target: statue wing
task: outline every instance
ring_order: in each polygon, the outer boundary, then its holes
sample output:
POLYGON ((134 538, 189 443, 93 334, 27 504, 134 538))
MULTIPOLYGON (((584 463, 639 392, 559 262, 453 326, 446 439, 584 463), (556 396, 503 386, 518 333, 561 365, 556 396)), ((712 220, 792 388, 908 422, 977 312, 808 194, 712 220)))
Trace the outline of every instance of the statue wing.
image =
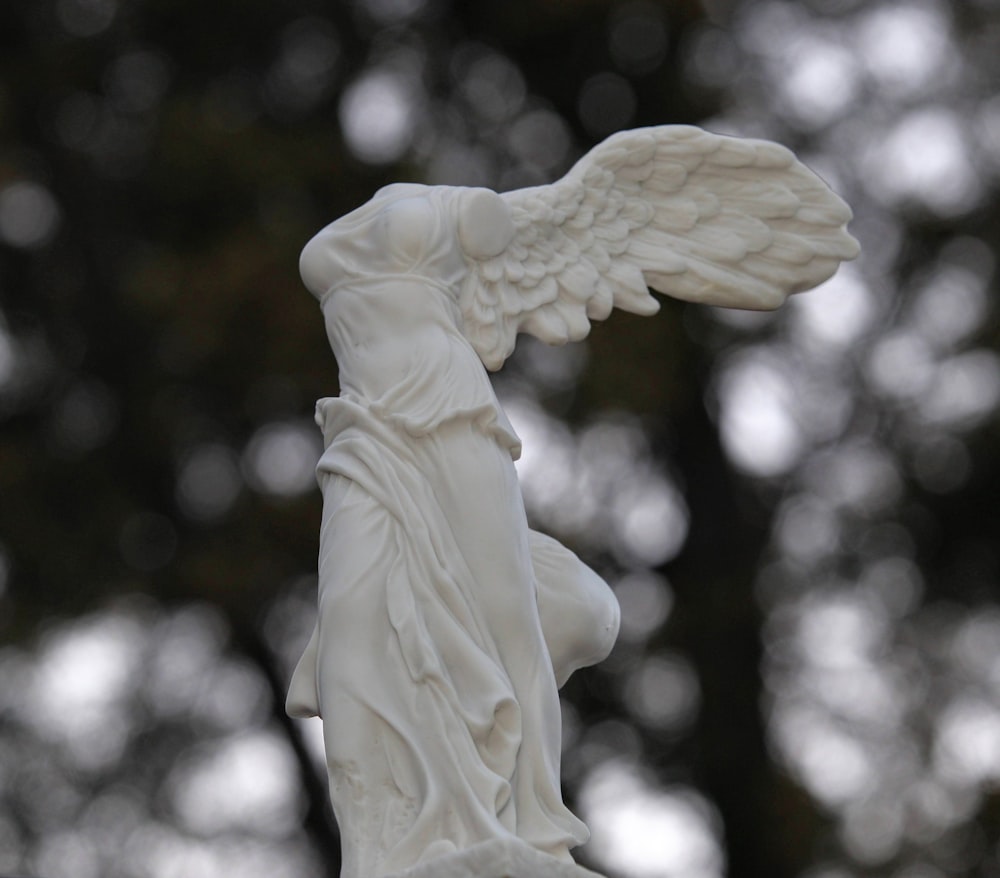
POLYGON ((841 261, 857 256, 858 244, 845 228, 852 215, 848 206, 786 148, 772 142, 715 135, 694 127, 666 126, 627 131, 612 136, 581 158, 563 178, 554 184, 502 193, 509 219, 503 243, 468 254, 472 267, 463 284, 460 297, 464 333, 488 368, 497 370, 513 349, 517 332, 527 332, 551 344, 585 338, 592 320, 605 319, 614 307, 640 314, 653 314, 660 308, 647 287, 678 299, 733 308, 768 310, 778 307, 788 295, 814 287, 831 276, 841 261))

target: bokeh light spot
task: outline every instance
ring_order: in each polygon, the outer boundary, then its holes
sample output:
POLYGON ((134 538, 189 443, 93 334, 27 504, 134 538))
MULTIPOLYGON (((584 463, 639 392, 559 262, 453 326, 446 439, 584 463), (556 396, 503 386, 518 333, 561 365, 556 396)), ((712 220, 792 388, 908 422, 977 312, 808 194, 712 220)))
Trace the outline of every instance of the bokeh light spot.
POLYGON ((294 496, 312 489, 315 484, 314 470, 322 450, 319 433, 312 424, 295 422, 273 422, 257 430, 251 438, 243 455, 243 470, 252 488, 263 492, 279 496, 294 496))
POLYGON ((720 427, 723 444, 728 456, 739 469, 758 476, 775 476, 788 471, 799 459, 803 451, 803 436, 794 416, 793 392, 788 376, 767 358, 751 354, 736 358, 724 367, 717 388, 720 407, 720 427))
POLYGON ((947 265, 933 273, 923 285, 915 300, 911 317, 913 324, 926 338, 940 347, 953 346, 975 332, 981 325, 986 315, 989 304, 984 281, 977 272, 960 265, 947 265))
POLYGON ((795 41, 785 60, 786 72, 782 84, 782 91, 794 114, 802 121, 811 126, 825 125, 848 107, 855 98, 859 87, 854 54, 842 45, 814 38, 795 41))
POLYGON ((609 48, 612 58, 621 70, 633 75, 650 73, 662 63, 667 54, 667 26, 661 9, 647 0, 635 0, 616 9, 609 27, 609 48))
POLYGON ((604 72, 591 77, 582 84, 577 102, 577 108, 580 119, 590 134, 596 137, 602 137, 627 126, 632 119, 637 105, 636 95, 630 83, 621 75, 611 72, 604 72))
POLYGON ((891 204, 911 200, 921 203, 933 212, 946 216, 958 215, 968 211, 977 203, 982 192, 978 179, 979 175, 971 157, 967 126, 952 110, 937 106, 917 108, 903 115, 882 139, 872 140, 863 163, 865 178, 873 191, 891 204))
POLYGON ((929 0, 920 2, 895 2, 879 5, 860 21, 857 43, 866 66, 879 83, 893 92, 912 93, 926 87, 934 77, 941 76, 943 66, 953 48, 949 35, 950 24, 942 4, 929 0))
POLYGON ((919 401, 920 414, 933 423, 948 424, 967 429, 993 413, 1000 404, 1000 356, 988 349, 977 349, 951 357, 938 365, 926 394, 919 401))
POLYGON ((95 36, 108 28, 113 21, 117 12, 117 3, 113 0, 59 0, 56 4, 56 14, 59 22, 69 34, 79 37, 88 37, 95 36))
POLYGON ((129 613, 112 611, 88 616, 55 629, 44 639, 31 675, 31 685, 20 688, 22 699, 14 708, 40 735, 55 740, 69 749, 73 759, 80 767, 103 768, 119 758, 130 731, 130 721, 124 707, 142 678, 136 671, 141 664, 144 647, 141 626, 129 613))
POLYGON ((793 298, 788 304, 791 318, 802 334, 803 345, 821 344, 832 347, 842 347, 855 342, 870 328, 877 311, 871 292, 860 273, 853 266, 847 265, 840 268, 835 276, 805 295, 793 298))
POLYGON ((782 504, 775 527, 776 540, 782 552, 791 558, 805 562, 814 562, 831 554, 838 547, 840 538, 840 523, 832 505, 816 497, 796 497, 782 504))
POLYGON ((967 696, 958 699, 945 710, 938 721, 934 756, 937 769, 942 776, 962 784, 982 784, 1000 782, 1000 709, 986 701, 967 696))
POLYGON ((839 507, 845 507, 869 517, 891 507, 902 493, 903 485, 892 454, 873 442, 855 441, 819 454, 807 465, 807 476, 809 484, 814 487, 817 493, 831 500, 839 507))
POLYGON ((663 478, 646 478, 627 486, 615 500, 615 527, 625 555, 649 566, 658 566, 676 555, 684 544, 688 530, 688 514, 683 499, 675 488, 663 478))
POLYGON ((630 674, 626 690, 626 696, 629 708, 641 721, 655 728, 675 730, 684 726, 694 718, 700 699, 700 691, 696 675, 691 665, 680 657, 661 653, 646 659, 630 674))
POLYGON ((469 108, 484 121, 496 123, 514 117, 521 109, 526 99, 526 85, 522 74, 515 64, 506 57, 477 45, 468 45, 457 51, 453 74, 459 89, 469 108))
POLYGON ((416 16, 427 6, 427 0, 364 0, 361 4, 366 11, 373 17, 384 24, 397 24, 416 16))
POLYGON ((118 424, 118 404, 110 389, 101 382, 92 378, 79 381, 53 406, 47 427, 49 440, 57 453, 67 457, 74 457, 85 454, 105 444, 112 436, 118 424))
POLYGON ((173 804, 185 826, 200 834, 210 835, 235 828, 250 829, 279 836, 288 832, 298 818, 296 805, 297 791, 294 782, 297 768, 287 746, 272 733, 257 731, 224 740, 176 769, 170 782, 173 804))
POLYGON ((561 117, 554 112, 546 109, 536 109, 523 114, 512 125, 506 136, 512 153, 523 162, 536 168, 548 170, 559 166, 567 155, 570 144, 570 135, 566 124, 561 117))
POLYGON ((926 340, 919 334, 903 329, 886 332, 872 348, 867 366, 868 375, 876 389, 885 394, 902 398, 911 398, 923 393, 929 386, 934 377, 935 363, 934 354, 926 340))
POLYGON ((115 60, 110 66, 106 76, 107 91, 122 109, 133 112, 147 111, 155 107, 166 93, 170 80, 170 67, 167 59, 159 53, 147 50, 128 51, 115 60))
POLYGON ((694 29, 685 46, 684 64, 686 72, 691 81, 707 88, 722 88, 736 75, 740 61, 738 49, 728 29, 706 25, 694 29))
POLYGON ((723 859, 714 816, 705 802, 692 791, 685 788, 658 790, 647 784, 632 767, 620 761, 613 761, 598 767, 585 781, 580 797, 583 813, 593 832, 588 848, 600 863, 629 878, 720 878, 724 873, 723 859))
POLYGON ((878 652, 886 635, 886 620, 871 603, 846 594, 811 600, 801 613, 798 646, 803 657, 812 664, 837 669, 857 668, 878 652))
POLYGON ((516 465, 526 503, 531 508, 547 514, 551 512, 557 515, 560 508, 566 508, 565 503, 576 481, 575 450, 572 436, 563 424, 549 417, 527 398, 510 398, 503 401, 504 409, 523 442, 522 454, 516 465))
POLYGON ((811 792, 829 807, 843 806, 870 791, 876 778, 870 756, 861 743, 852 735, 839 730, 816 710, 799 706, 778 712, 772 718, 772 731, 780 745, 781 752, 811 792))
POLYGON ((47 188, 36 182, 21 180, 7 185, 0 192, 0 241, 15 247, 30 249, 42 247, 52 239, 59 224, 60 212, 57 202, 47 188))
POLYGON ((242 479, 236 455, 232 450, 221 444, 209 443, 198 447, 189 454, 181 466, 176 485, 176 496, 182 511, 189 517, 197 520, 208 521, 219 518, 228 511, 237 498, 242 486, 242 479))
POLYGON ((373 70, 362 75, 345 90, 340 105, 340 120, 344 136, 350 149, 359 159, 372 164, 388 164, 401 158, 413 140, 417 110, 413 90, 399 73, 388 70, 373 70))
POLYGON ((620 638, 632 642, 638 642, 647 638, 665 622, 673 606, 673 593, 664 578, 652 572, 647 571, 628 574, 616 582, 614 588, 621 612, 620 629, 620 638))
POLYGON ((264 88, 264 97, 272 113, 279 116, 306 111, 317 105, 331 90, 340 53, 339 43, 335 29, 323 18, 308 16, 292 22, 283 32, 278 56, 268 72, 264 88))
POLYGON ((934 493, 946 493, 957 489, 965 483, 972 469, 972 460, 965 443, 956 436, 932 434, 919 437, 914 450, 912 465, 915 476, 923 487, 934 493))
POLYGON ((885 797, 871 797, 851 803, 845 810, 845 815, 841 828, 841 835, 845 848, 860 863, 874 866, 890 860, 899 849, 903 833, 902 801, 889 800, 885 797))

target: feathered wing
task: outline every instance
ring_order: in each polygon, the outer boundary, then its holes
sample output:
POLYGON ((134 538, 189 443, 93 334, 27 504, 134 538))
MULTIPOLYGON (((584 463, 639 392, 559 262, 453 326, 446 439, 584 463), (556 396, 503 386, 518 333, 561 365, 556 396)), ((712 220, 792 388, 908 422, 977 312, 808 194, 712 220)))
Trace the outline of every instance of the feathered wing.
POLYGON ((715 135, 689 126, 662 126, 615 134, 589 152, 560 180, 551 185, 502 193, 513 225, 513 237, 499 255, 474 260, 461 292, 463 330, 488 368, 497 369, 513 350, 516 334, 522 330, 554 345, 585 337, 593 319, 605 319, 614 307, 640 314, 655 314, 659 306, 647 287, 679 299, 734 308, 765 310, 778 307, 789 294, 808 289, 831 277, 841 261, 857 256, 858 245, 845 229, 852 213, 845 203, 787 149, 775 143, 715 135))

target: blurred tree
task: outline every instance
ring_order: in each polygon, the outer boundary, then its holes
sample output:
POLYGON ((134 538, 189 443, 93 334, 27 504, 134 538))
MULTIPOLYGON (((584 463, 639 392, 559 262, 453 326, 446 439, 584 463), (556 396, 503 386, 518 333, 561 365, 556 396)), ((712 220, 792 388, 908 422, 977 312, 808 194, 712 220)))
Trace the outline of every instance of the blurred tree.
POLYGON ((593 142, 622 127, 681 122, 782 141, 799 151, 855 205, 863 258, 777 315, 728 314, 670 303, 652 320, 616 315, 584 344, 556 351, 525 341, 496 382, 527 448, 520 467, 530 514, 605 572, 623 603, 623 638, 607 663, 572 680, 565 695, 566 792, 595 830, 585 861, 620 876, 983 878, 1000 874, 1000 579, 997 448, 1000 360, 995 304, 1000 118, 996 94, 1000 17, 994 0, 812 0, 808 2, 352 0, 194 4, 180 0, 11 0, 0 10, 0 628, 0 870, 41 876, 337 875, 338 857, 314 726, 283 718, 283 687, 310 620, 319 500, 311 477, 320 442, 310 417, 313 399, 336 392, 336 373, 314 306, 295 275, 298 250, 314 231, 394 179, 514 187, 553 179, 593 142))

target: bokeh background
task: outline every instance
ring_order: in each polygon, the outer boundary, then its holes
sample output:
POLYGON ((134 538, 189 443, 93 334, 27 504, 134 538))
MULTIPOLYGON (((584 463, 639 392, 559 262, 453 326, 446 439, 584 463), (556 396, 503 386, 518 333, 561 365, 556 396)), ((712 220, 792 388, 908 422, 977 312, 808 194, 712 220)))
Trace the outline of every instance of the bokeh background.
POLYGON ((1000 3, 994 0, 210 0, 6 0, 0 7, 0 873, 51 878, 307 878, 338 875, 338 843, 324 788, 317 722, 289 722, 280 709, 289 672, 312 622, 320 502, 312 471, 321 448, 312 403, 338 390, 317 307, 297 280, 297 251, 316 230, 396 179, 509 188, 554 180, 589 146, 615 130, 647 124, 696 123, 717 132, 773 138, 792 147, 854 206, 863 255, 826 284, 775 314, 728 312, 668 302, 655 319, 616 314, 584 343, 554 350, 525 338, 495 383, 527 450, 519 466, 530 515, 608 577, 623 607, 622 637, 609 661, 572 679, 564 694, 565 795, 594 829, 580 860, 619 878, 990 878, 1000 875, 1000 329, 995 291, 1000 228, 1000 3))

